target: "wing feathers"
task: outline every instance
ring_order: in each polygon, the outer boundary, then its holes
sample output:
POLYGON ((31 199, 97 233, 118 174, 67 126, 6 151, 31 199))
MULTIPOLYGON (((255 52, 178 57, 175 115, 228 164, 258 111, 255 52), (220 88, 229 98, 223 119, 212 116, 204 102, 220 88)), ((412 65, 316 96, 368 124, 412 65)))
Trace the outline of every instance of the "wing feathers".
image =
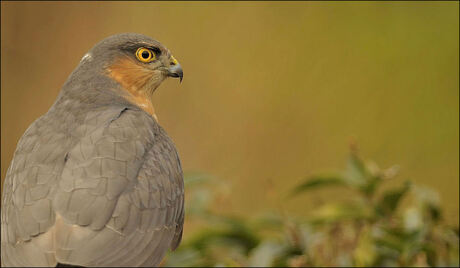
POLYGON ((26 131, 35 138, 24 139, 20 152, 12 163, 12 171, 4 185, 14 193, 5 197, 13 200, 14 209, 2 211, 2 263, 27 266, 35 265, 52 266, 58 262, 87 266, 157 266, 168 249, 177 247, 182 234, 183 216, 183 179, 177 154, 171 141, 160 127, 145 112, 123 109, 123 112, 113 110, 106 112, 88 114, 85 122, 75 130, 74 135, 79 137, 79 141, 73 145, 71 150, 64 152, 56 144, 68 144, 65 136, 56 136, 46 133, 40 136, 36 128, 26 131), (4 237, 10 242, 34 240, 32 244, 24 242, 14 247, 8 246, 3 250, 4 237), (37 145, 38 136, 43 145, 46 141, 53 146, 40 149, 37 145), (42 155, 26 155, 32 151, 42 155), (5 256, 10 262, 3 262, 5 256), (50 164, 59 162, 63 165, 50 164), (29 261, 34 258, 34 265, 29 261))

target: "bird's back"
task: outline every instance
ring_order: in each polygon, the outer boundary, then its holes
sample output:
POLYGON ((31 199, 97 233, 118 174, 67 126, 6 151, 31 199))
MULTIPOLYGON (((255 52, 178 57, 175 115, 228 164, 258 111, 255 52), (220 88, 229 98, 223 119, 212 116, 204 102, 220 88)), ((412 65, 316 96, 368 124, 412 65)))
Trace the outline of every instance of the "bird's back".
POLYGON ((113 99, 112 104, 86 104, 67 96, 61 97, 48 113, 38 119, 29 127, 20 140, 5 179, 2 202, 1 222, 2 232, 2 264, 8 266, 54 266, 58 262, 89 266, 120 266, 157 265, 170 246, 175 247, 180 241, 183 219, 183 185, 181 168, 174 145, 160 126, 145 112, 119 99, 113 99))

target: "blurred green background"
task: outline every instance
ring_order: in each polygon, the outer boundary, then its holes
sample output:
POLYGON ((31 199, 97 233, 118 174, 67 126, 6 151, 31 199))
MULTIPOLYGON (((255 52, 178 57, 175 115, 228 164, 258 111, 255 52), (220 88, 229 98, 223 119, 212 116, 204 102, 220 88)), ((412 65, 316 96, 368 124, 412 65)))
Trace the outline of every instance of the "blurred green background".
MULTIPOLYGON (((123 32, 137 32, 151 36, 167 46, 184 68, 184 81, 180 86, 175 79, 166 81, 155 94, 154 102, 159 121, 173 139, 178 149, 186 172, 204 172, 230 184, 226 197, 218 205, 220 210, 233 215, 247 215, 280 205, 281 196, 309 175, 342 166, 348 152, 348 143, 352 140, 359 144, 364 155, 387 167, 398 163, 401 167, 401 175, 419 184, 434 188, 440 193, 445 220, 458 227, 459 218, 459 2, 453 2, 209 2, 52 2, 1 2, 1 171, 2 183, 19 138, 33 121, 49 109, 66 79, 83 55, 97 42, 110 35, 123 32)), ((294 215, 301 215, 319 201, 333 199, 342 192, 333 189, 282 201, 283 210, 294 215)))

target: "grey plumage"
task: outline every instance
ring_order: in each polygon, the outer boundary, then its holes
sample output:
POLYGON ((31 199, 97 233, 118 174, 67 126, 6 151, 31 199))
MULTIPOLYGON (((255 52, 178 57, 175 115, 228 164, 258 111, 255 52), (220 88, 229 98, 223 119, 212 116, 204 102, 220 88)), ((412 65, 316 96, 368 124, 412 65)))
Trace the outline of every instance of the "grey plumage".
POLYGON ((134 34, 125 34, 109 38, 94 47, 90 52, 92 59, 82 61, 69 78, 51 109, 28 128, 19 142, 4 183, 1 218, 1 266, 55 266, 57 262, 85 266, 157 266, 169 248, 175 249, 181 240, 184 217, 184 187, 181 166, 174 144, 152 116, 126 98, 127 93, 121 86, 102 71, 118 55, 116 49, 121 45, 144 43, 154 44, 169 53, 161 44, 145 36, 134 34))

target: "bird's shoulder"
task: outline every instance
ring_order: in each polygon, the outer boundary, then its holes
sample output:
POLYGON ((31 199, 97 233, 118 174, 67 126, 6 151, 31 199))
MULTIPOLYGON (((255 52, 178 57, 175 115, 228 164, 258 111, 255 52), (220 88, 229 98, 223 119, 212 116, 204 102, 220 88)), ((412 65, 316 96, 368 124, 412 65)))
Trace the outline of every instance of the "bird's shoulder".
POLYGON ((71 245, 66 243, 58 244, 58 248, 73 248, 75 261, 80 256, 94 256, 94 260, 102 261, 110 256, 121 263, 129 263, 134 260, 123 254, 111 254, 117 252, 125 252, 140 251, 144 257, 161 255, 171 246, 176 247, 180 241, 184 215, 184 188, 182 172, 174 145, 157 123, 143 111, 123 109, 116 118, 97 128, 80 139, 78 144, 70 150, 61 177, 53 204, 56 211, 63 219, 77 229, 91 230, 87 236, 78 237, 79 242, 71 245), (107 253, 101 252, 100 257, 95 249, 102 243, 107 244, 107 253), (128 243, 131 239, 145 242, 143 247, 134 249, 135 244, 128 243), (94 239, 90 236, 99 232, 107 234, 94 239), (120 243, 109 244, 110 239, 119 239, 120 243), (160 244, 155 248, 146 246, 155 242, 160 244))
MULTIPOLYGON (((111 210, 107 210, 107 216, 96 212, 107 206, 115 206, 117 200, 121 202, 120 197, 126 195, 130 204, 139 209, 154 208, 160 207, 164 208, 172 206, 176 203, 177 194, 182 195, 183 191, 183 182, 182 171, 176 149, 173 143, 155 120, 143 111, 127 108, 123 108, 116 117, 86 132, 72 148, 67 153, 65 165, 61 175, 54 203, 56 210, 69 221, 77 224, 88 225, 95 230, 104 226, 110 218, 111 210), (89 206, 95 209, 85 209, 89 206)), ((117 229, 122 227, 117 225, 117 229)))

